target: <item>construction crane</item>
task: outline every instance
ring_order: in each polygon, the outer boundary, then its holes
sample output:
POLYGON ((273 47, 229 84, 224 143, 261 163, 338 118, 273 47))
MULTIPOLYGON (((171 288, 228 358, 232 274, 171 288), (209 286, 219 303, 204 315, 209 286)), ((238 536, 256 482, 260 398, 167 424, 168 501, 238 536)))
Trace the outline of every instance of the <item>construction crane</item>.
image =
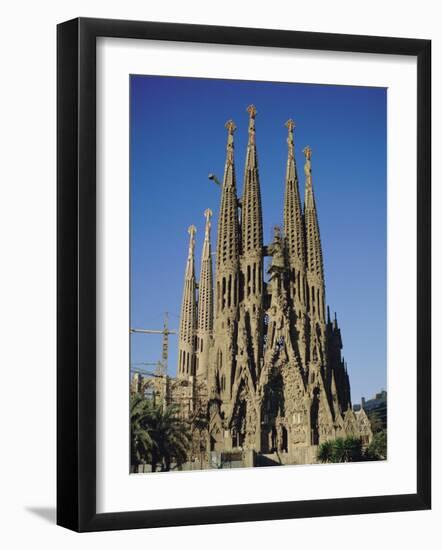
POLYGON ((141 362, 131 363, 131 367, 130 369, 132 373, 140 374, 140 375, 144 376, 159 377, 163 377, 162 370, 162 364, 160 360, 156 362, 141 362), (155 372, 148 371, 138 365, 149 366, 157 366, 155 372))
POLYGON ((168 339, 170 334, 177 334, 178 330, 170 329, 168 327, 168 312, 165 312, 164 317, 164 322, 162 330, 154 329, 134 328, 130 328, 130 334, 163 334, 162 345, 162 358, 160 362, 154 363, 157 367, 156 376, 167 376, 168 366, 168 356, 169 344, 168 339))
POLYGON ((166 407, 168 398, 168 378, 161 373, 161 361, 156 362, 146 362, 132 363, 130 368, 131 376, 131 391, 152 399, 155 404, 157 397, 159 397, 163 404, 163 409, 166 407), (152 372, 138 366, 139 365, 156 365, 157 367, 156 372, 152 372))

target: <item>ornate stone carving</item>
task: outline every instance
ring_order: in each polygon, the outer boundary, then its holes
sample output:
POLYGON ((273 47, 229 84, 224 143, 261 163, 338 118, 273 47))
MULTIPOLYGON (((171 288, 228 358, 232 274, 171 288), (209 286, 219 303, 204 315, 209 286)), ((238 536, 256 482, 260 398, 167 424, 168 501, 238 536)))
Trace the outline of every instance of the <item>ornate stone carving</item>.
MULTIPOLYGON (((185 351, 186 366, 189 355, 207 365, 206 389, 202 392, 210 400, 208 407, 210 446, 218 451, 234 448, 252 449, 258 452, 292 452, 294 447, 308 447, 339 435, 364 434, 369 430, 366 417, 354 414, 351 408, 349 379, 341 354, 342 343, 337 322, 333 323, 324 315, 325 291, 321 242, 312 181, 311 147, 304 147, 305 204, 302 212, 294 150, 294 122, 290 119, 286 122, 288 151, 285 185, 283 230, 275 228, 271 244, 264 247, 259 176, 255 137, 256 107, 248 106, 248 137, 243 198, 237 199, 233 138, 236 126, 232 120, 227 122, 227 148, 223 183, 221 191, 216 260, 215 301, 203 300, 212 284, 211 271, 205 283, 200 280, 198 320, 213 318, 213 326, 203 334, 195 321, 196 285, 193 272, 195 229, 190 230, 189 256, 185 284, 186 305, 182 307, 181 321, 187 344, 179 350, 185 351), (264 276, 263 258, 266 254, 271 256, 267 282, 264 276), (192 346, 200 347, 209 346, 209 352, 206 358, 192 346)), ((205 244, 210 243, 211 209, 204 212, 206 220, 205 244)), ((204 273, 209 273, 210 257, 206 247, 204 273)), ((183 377, 191 379, 191 372, 181 369, 183 377)))

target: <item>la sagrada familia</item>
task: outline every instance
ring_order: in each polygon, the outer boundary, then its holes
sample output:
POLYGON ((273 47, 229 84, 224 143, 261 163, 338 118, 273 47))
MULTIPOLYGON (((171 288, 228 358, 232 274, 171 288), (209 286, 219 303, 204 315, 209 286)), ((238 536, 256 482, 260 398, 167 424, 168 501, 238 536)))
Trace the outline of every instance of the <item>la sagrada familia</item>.
POLYGON ((205 211, 206 222, 199 281, 197 282, 194 263, 195 226, 189 228, 190 240, 185 275, 179 332, 177 380, 184 382, 181 396, 191 409, 198 400, 207 419, 207 449, 212 452, 249 451, 263 455, 278 455, 279 462, 291 464, 313 462, 317 445, 327 440, 349 435, 360 437, 366 445, 372 437, 369 421, 363 410, 356 412, 352 411, 349 378, 346 364, 341 355, 342 341, 336 315, 332 321, 325 299, 325 286, 322 248, 313 185, 310 147, 304 149, 305 196, 302 208, 295 157, 294 133, 295 123, 291 120, 286 121, 288 150, 282 228, 275 227, 272 243, 264 244, 261 197, 255 129, 256 109, 252 104, 248 109, 248 138, 242 198, 238 198, 234 152, 235 122, 227 121, 227 147, 218 223, 215 269, 213 274, 211 243, 211 209, 205 211), (267 275, 264 270, 264 258, 269 257, 267 275))

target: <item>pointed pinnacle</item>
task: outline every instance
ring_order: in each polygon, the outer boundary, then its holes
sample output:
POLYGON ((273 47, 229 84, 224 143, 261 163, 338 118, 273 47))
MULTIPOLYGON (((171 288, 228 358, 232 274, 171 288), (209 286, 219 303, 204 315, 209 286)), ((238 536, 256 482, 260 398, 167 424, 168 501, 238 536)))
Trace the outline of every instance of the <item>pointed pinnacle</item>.
POLYGON ((252 104, 247 107, 247 112, 249 113, 250 117, 251 118, 255 118, 257 113, 256 107, 252 104))
POLYGON ((234 143, 233 135, 236 129, 236 126, 233 120, 228 120, 225 125, 225 127, 228 131, 227 146, 227 157, 226 161, 228 166, 234 165, 233 164, 233 155, 234 143))
POLYGON ((188 253, 185 278, 188 280, 194 277, 194 258, 195 240, 196 226, 192 225, 188 227, 188 232, 190 236, 189 242, 188 253))
POLYGON ((249 145, 254 145, 255 143, 255 119, 257 111, 254 105, 249 105, 248 109, 247 107, 247 111, 249 114, 249 126, 248 130, 249 134, 249 145))
POLYGON ((236 126, 233 120, 228 120, 225 125, 225 127, 228 131, 228 134, 231 135, 235 132, 236 128, 236 126))
POLYGON ((190 236, 189 245, 189 255, 193 254, 194 249, 195 245, 195 235, 197 230, 196 229, 195 225, 190 225, 188 228, 188 232, 190 236))
POLYGON ((294 135, 293 131, 295 127, 295 122, 291 119, 290 119, 286 121, 285 125, 288 129, 288 133, 287 142, 289 150, 289 160, 293 160, 294 158, 294 135))
POLYGON ((205 238, 208 239, 210 235, 211 223, 211 221, 210 221, 213 214, 212 210, 209 208, 207 208, 204 212, 205 220, 206 218, 205 233, 205 238))
POLYGON ((296 126, 295 122, 291 119, 290 119, 286 121, 285 125, 288 129, 291 134, 296 126))
POLYGON ((307 145, 303 150, 303 152, 307 160, 311 160, 312 150, 310 147, 310 146, 307 145))
POLYGON ((306 146, 303 150, 305 157, 304 171, 306 178, 306 188, 311 190, 312 185, 311 178, 311 159, 312 151, 310 147, 311 146, 306 146))

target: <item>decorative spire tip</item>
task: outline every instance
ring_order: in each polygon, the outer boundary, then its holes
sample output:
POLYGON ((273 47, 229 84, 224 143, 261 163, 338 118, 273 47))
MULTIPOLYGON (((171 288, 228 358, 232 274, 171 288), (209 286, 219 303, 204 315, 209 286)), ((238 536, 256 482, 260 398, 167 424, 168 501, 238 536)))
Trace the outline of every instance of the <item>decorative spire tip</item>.
POLYGON ((207 208, 204 212, 204 216, 206 220, 205 229, 205 238, 206 240, 209 239, 211 226, 211 221, 210 221, 213 214, 212 210, 209 208, 207 208))
POLYGON ((247 107, 247 112, 249 113, 250 117, 251 118, 255 118, 257 113, 256 107, 252 104, 247 107))
POLYGON ((225 125, 225 128, 229 131, 227 132, 231 135, 235 132, 236 128, 236 126, 233 120, 228 120, 225 125))
POLYGON ((303 152, 307 160, 310 160, 311 158, 312 153, 312 149, 307 145, 303 150, 303 152))
POLYGON ((288 128, 289 132, 292 132, 296 126, 295 122, 291 119, 290 119, 286 121, 285 126, 288 128))

